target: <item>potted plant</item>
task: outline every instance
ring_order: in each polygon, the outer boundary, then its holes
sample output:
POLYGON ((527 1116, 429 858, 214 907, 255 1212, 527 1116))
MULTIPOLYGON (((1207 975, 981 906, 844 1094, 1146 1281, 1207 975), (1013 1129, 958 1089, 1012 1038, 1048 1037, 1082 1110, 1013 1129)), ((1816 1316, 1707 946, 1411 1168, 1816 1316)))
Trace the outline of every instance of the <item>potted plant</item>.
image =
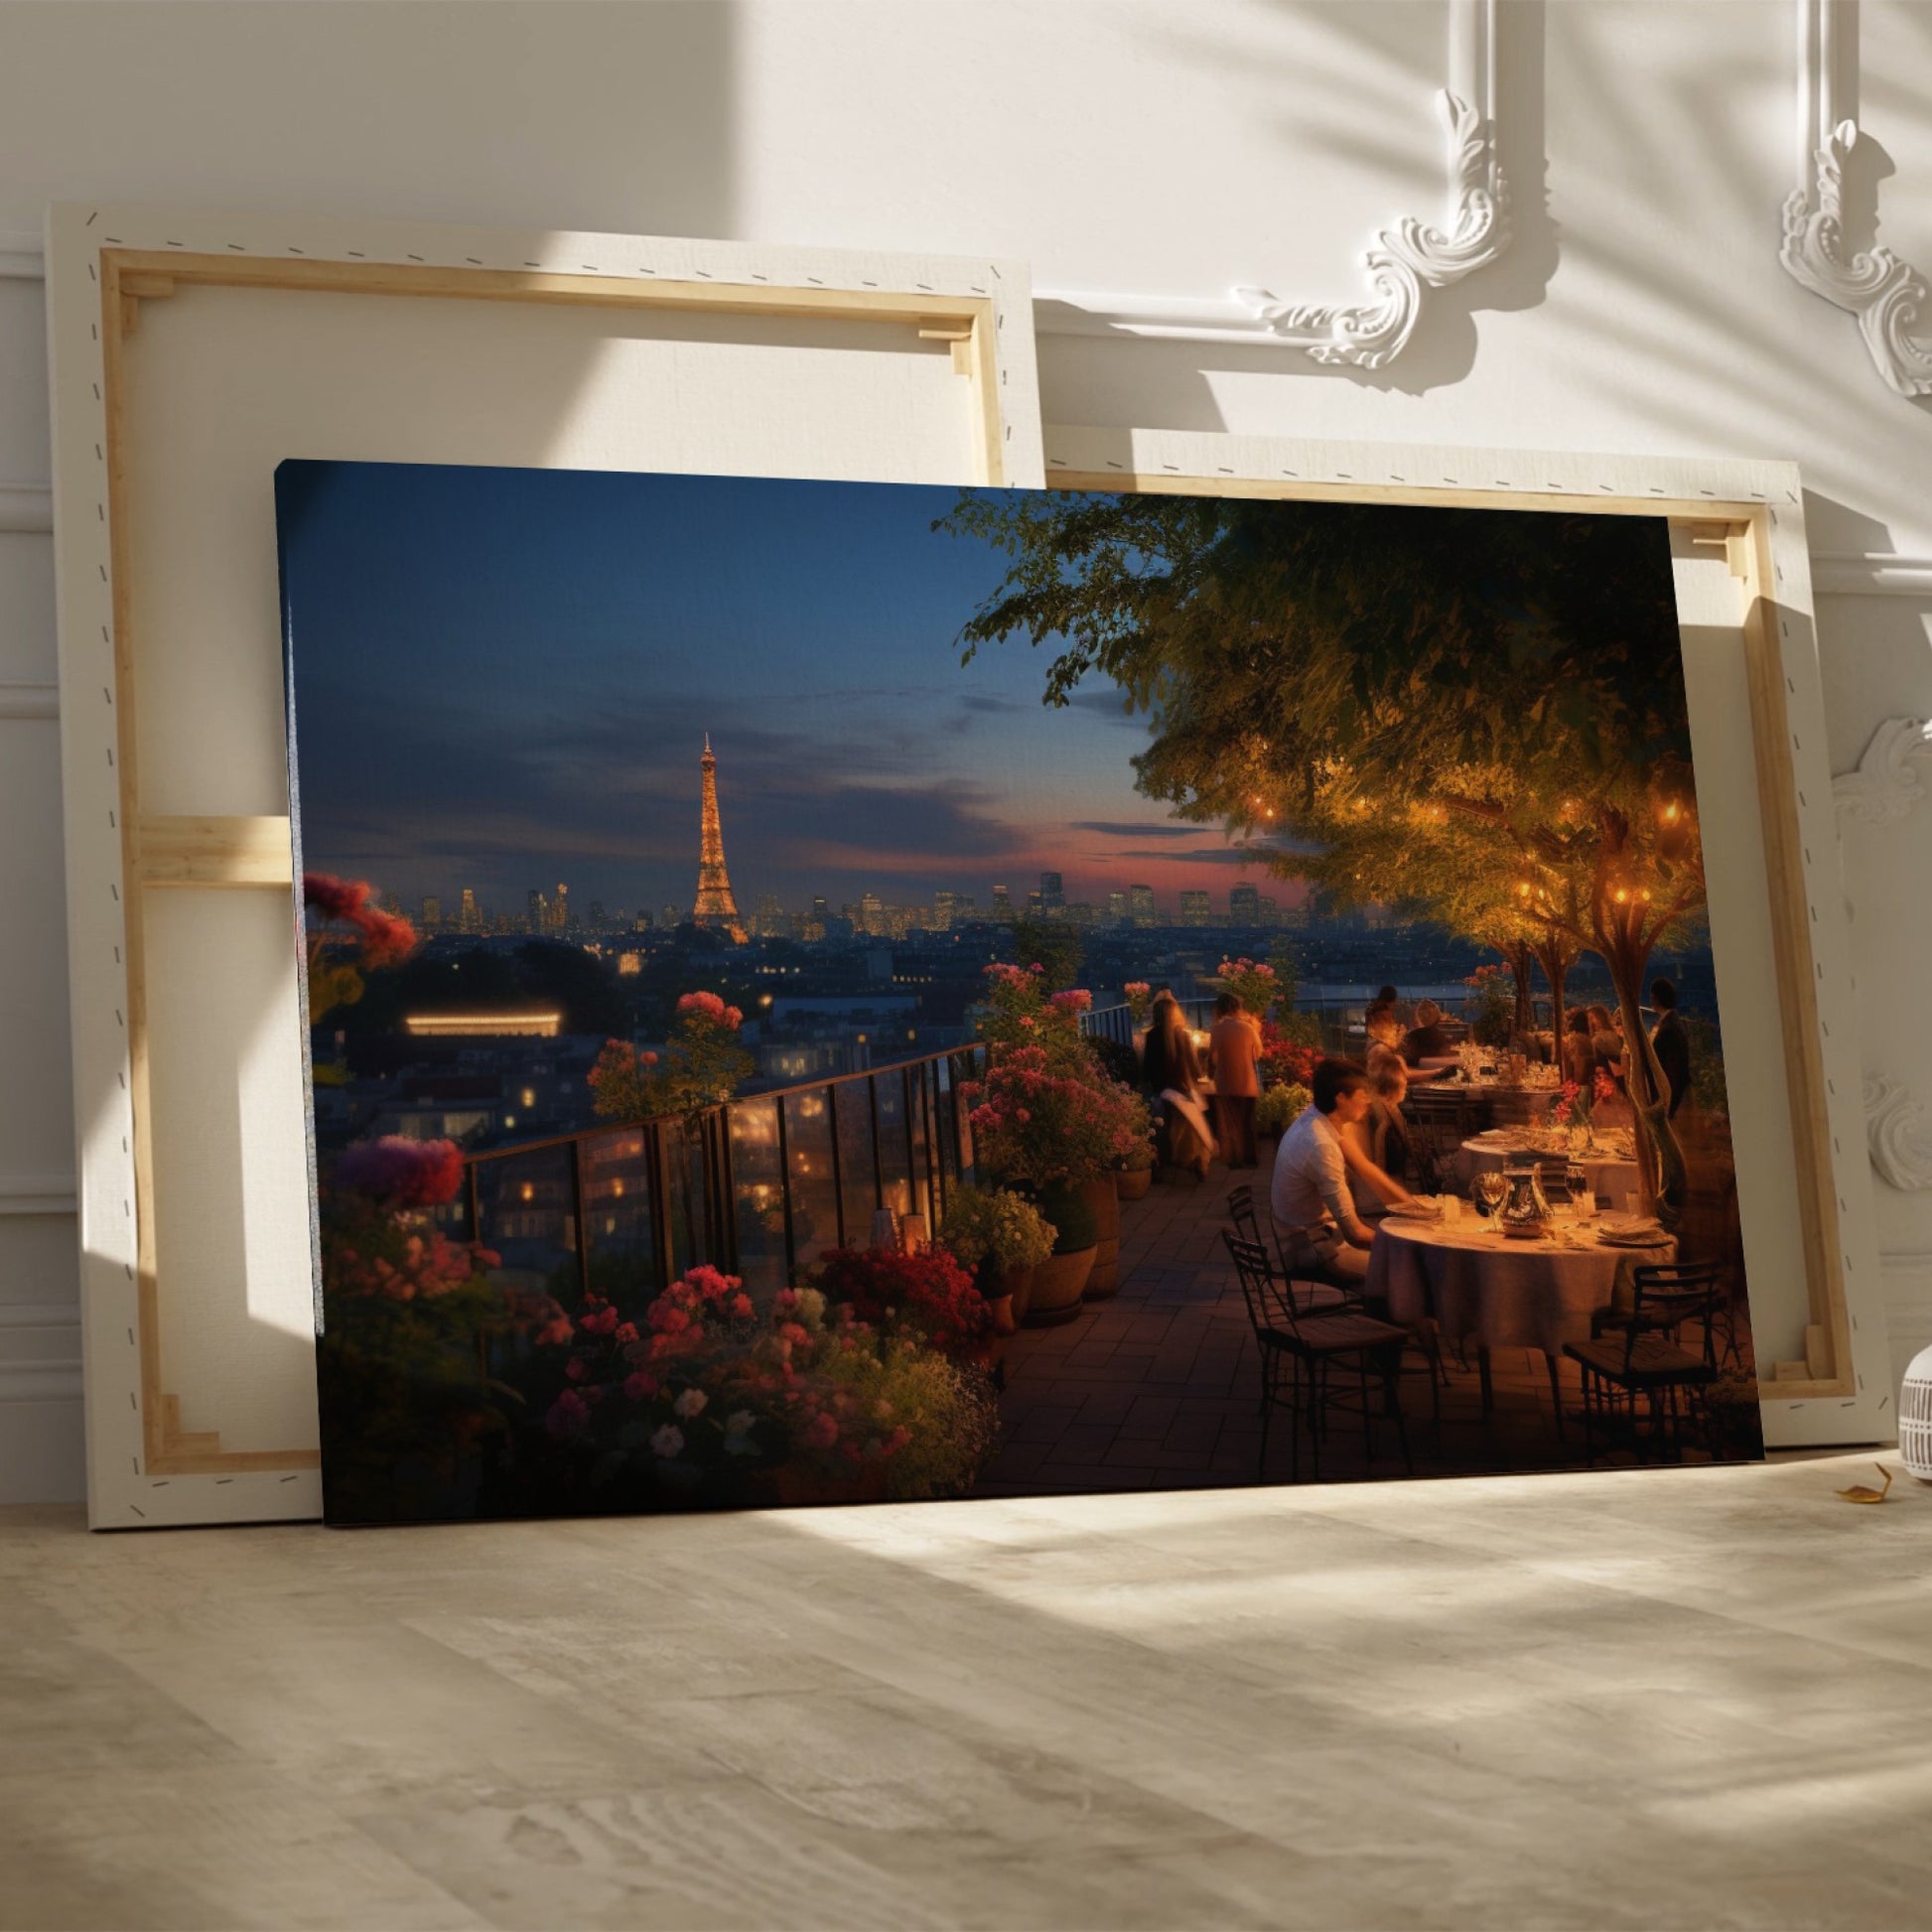
POLYGON ((1284 1133, 1311 1102, 1311 1089, 1298 1082, 1283 1082, 1266 1087, 1257 1102, 1255 1120, 1257 1135, 1274 1140, 1284 1133))
POLYGON ((1148 1138, 1137 1142, 1122 1158, 1114 1177, 1118 1198, 1123 1201, 1142 1199, 1150 1192, 1155 1165, 1155 1148, 1152 1139, 1148 1138))
POLYGON ((1012 1334, 1030 1311, 1035 1270, 1051 1255, 1058 1233, 1035 1206, 1010 1189, 988 1189, 966 1186, 952 1192, 937 1237, 965 1268, 976 1271, 996 1334, 1012 1334))

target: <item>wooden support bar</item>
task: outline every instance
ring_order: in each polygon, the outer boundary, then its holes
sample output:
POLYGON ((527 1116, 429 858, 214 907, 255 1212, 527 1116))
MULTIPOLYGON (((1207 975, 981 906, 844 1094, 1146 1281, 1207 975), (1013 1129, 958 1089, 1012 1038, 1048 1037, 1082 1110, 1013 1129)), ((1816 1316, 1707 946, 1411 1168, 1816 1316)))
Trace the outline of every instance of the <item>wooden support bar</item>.
POLYGON ((120 279, 120 291, 123 296, 145 299, 167 299, 176 293, 176 279, 168 275, 136 270, 123 270, 120 279))
POLYGON ((290 819, 280 816, 240 817, 160 816, 143 813, 138 822, 137 878, 147 887, 288 888, 294 883, 290 819))

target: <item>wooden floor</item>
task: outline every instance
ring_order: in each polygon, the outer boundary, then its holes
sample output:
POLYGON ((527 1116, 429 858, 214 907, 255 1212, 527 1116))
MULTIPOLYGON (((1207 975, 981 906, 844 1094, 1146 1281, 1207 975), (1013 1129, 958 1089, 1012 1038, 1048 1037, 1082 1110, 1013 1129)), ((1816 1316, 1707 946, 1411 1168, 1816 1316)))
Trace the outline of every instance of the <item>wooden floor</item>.
POLYGON ((1872 1472, 1863 1458, 1372 1485, 1032 1498, 745 1516, 340 1533, 309 1526, 87 1536, 73 1512, 0 1510, 0 1923, 10 1927, 462 1927, 1932 1926, 1932 1490, 1903 1479, 1882 1509, 1847 1507, 1832 1490, 1872 1472))

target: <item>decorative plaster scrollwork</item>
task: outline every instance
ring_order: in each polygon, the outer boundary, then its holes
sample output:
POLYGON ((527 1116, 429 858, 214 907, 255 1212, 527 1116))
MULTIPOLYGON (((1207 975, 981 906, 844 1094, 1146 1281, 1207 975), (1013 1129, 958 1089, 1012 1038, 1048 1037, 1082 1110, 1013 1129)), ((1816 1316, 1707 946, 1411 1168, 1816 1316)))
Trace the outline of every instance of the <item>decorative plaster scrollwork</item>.
POLYGON ((1846 241, 1846 165, 1860 137, 1856 116, 1839 111, 1857 73, 1857 0, 1798 0, 1800 92, 1800 184, 1784 205, 1780 260, 1803 287, 1855 316, 1878 373, 1895 392, 1907 398, 1932 393, 1932 341, 1915 333, 1929 306, 1926 277, 1886 247, 1848 251, 1846 241))
POLYGON ((1869 1153, 1874 1170, 1887 1184, 1901 1191, 1924 1191, 1932 1188, 1932 1115, 1898 1082, 1877 1074, 1866 1074, 1862 1088, 1869 1153))
POLYGON ((1121 335, 1158 339, 1245 343, 1298 348, 1317 363, 1379 369, 1409 345, 1432 291, 1447 287, 1500 258, 1511 238, 1508 189, 1498 159, 1494 119, 1496 0, 1450 0, 1450 84, 1435 97, 1448 137, 1448 212, 1441 227, 1410 215, 1377 234, 1361 259, 1378 296, 1365 303, 1293 303, 1257 287, 1237 287, 1226 297, 1180 298, 1040 291, 1035 310, 1036 327, 1043 333, 1121 335))
POLYGON ((1857 769, 1834 779, 1834 797, 1840 813, 1847 819, 1875 826, 1902 820, 1928 793, 1916 767, 1922 760, 1932 760, 1932 727, 1917 719, 1892 719, 1881 725, 1873 735, 1857 769))
POLYGON ((1406 347, 1422 313, 1427 290, 1448 286, 1497 258, 1509 240, 1507 186, 1495 164, 1492 126, 1470 105, 1445 90, 1436 99, 1450 145, 1450 211, 1447 231, 1409 216, 1381 235, 1363 258, 1382 301, 1365 305, 1282 305, 1265 290, 1237 289, 1234 294, 1276 337, 1301 345, 1316 362, 1378 368, 1406 347))

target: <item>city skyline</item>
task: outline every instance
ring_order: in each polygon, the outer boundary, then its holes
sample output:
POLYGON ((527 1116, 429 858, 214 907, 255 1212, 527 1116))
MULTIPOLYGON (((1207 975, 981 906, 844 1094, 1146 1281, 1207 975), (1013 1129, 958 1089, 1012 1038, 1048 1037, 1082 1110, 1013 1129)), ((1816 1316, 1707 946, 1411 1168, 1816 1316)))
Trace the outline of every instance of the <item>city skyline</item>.
POLYGON ((741 908, 767 895, 928 906, 945 892, 988 899, 1005 883, 1021 911, 1040 873, 1059 873, 1065 904, 1096 904, 1147 886, 1172 906, 1186 890, 1221 899, 1236 881, 1291 906, 1304 889, 1269 869, 1265 848, 1230 846, 1217 827, 1179 823, 1133 789, 1132 758, 1147 736, 1110 684, 1084 689, 1061 711, 1039 705, 1039 659, 1018 647, 959 662, 957 629, 1004 569, 997 552, 930 527, 958 500, 955 488, 300 462, 278 472, 278 506, 302 772, 304 864, 366 879, 399 903, 459 905, 465 889, 500 911, 566 879, 578 902, 655 909, 694 902, 701 808, 699 754, 707 732, 718 753, 718 801, 741 908))

